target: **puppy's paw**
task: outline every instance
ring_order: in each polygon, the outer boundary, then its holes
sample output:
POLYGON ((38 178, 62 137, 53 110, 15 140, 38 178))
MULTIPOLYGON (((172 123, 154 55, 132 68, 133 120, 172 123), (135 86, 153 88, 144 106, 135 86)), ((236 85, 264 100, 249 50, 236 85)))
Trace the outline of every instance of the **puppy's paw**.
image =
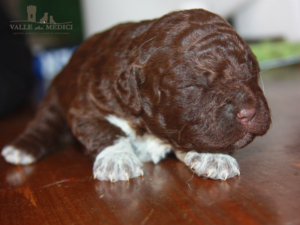
POLYGON ((36 161, 36 158, 33 156, 24 151, 13 146, 8 146, 4 147, 1 153, 7 162, 18 165, 18 164, 23 165, 27 165, 32 163, 36 161))
POLYGON ((188 152, 185 158, 185 162, 198 176, 217 180, 225 180, 229 178, 231 178, 237 175, 240 175, 239 166, 236 160, 232 157, 228 155, 222 154, 199 153, 193 152, 188 152))
POLYGON ((115 182, 121 180, 128 180, 134 177, 143 176, 142 163, 133 152, 131 145, 128 139, 123 138, 113 145, 106 148, 98 155, 94 163, 93 172, 95 179, 102 180, 110 180, 111 182, 115 182))

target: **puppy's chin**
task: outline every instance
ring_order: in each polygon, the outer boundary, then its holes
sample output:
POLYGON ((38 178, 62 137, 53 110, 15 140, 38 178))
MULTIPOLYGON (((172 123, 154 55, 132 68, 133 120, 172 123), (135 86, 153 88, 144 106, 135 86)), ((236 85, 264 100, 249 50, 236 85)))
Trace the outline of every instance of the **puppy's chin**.
POLYGON ((245 147, 247 145, 252 142, 255 137, 256 136, 250 133, 246 133, 246 135, 240 139, 235 143, 233 145, 235 150, 238 149, 245 147))

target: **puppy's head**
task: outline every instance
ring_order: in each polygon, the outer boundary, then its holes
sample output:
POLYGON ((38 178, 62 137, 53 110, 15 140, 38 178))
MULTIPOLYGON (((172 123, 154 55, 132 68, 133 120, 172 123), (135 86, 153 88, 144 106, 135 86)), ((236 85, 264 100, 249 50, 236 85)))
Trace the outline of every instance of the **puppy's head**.
POLYGON ((258 82, 260 72, 257 60, 246 43, 242 40, 229 24, 217 15, 201 10, 193 10, 182 12, 177 12, 161 18, 154 23, 136 50, 136 59, 129 69, 123 74, 124 81, 119 79, 119 86, 126 83, 128 90, 123 97, 127 99, 127 103, 140 117, 150 131, 159 137, 170 141, 176 149, 217 152, 229 151, 243 147, 252 141, 255 136, 265 134, 269 128, 271 121, 269 107, 258 82), (130 87, 126 81, 130 81, 130 87))

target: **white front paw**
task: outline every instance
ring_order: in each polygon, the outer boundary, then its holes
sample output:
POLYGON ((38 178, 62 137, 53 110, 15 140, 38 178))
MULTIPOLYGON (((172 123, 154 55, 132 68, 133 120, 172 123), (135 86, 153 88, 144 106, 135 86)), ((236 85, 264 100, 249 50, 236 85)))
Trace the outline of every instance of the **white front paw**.
POLYGON ((231 178, 237 175, 240 175, 239 166, 236 160, 232 157, 228 155, 222 154, 199 153, 195 152, 188 152, 185 158, 185 162, 198 176, 217 180, 225 180, 229 178, 231 178))
POLYGON ((20 149, 18 149, 13 146, 8 146, 4 147, 1 153, 5 160, 10 163, 15 164, 27 165, 32 163, 36 161, 36 159, 35 157, 20 149))
POLYGON ((100 180, 110 180, 111 182, 115 182, 119 180, 128 180, 134 177, 143 176, 142 163, 133 152, 129 139, 125 138, 120 138, 114 145, 107 147, 101 152, 99 154, 96 158, 93 169, 94 178, 100 180))

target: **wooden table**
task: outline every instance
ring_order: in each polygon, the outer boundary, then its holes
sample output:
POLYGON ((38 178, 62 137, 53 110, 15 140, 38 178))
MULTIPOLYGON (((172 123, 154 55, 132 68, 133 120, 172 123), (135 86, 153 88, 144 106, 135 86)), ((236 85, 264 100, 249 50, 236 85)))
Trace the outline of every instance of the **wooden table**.
MULTIPOLYGON (((113 183, 94 180, 92 176, 92 162, 83 155, 79 146, 67 146, 39 162, 29 166, 13 166, 8 164, 0 157, 0 224, 141 224, 280 224, 295 225, 300 223, 300 75, 290 79, 265 82, 266 95, 272 110, 273 124, 267 135, 257 138, 252 144, 241 150, 235 152, 233 156, 238 160, 241 168, 241 176, 225 181, 217 181, 202 179, 194 176, 185 165, 171 156, 157 165, 150 163, 145 163, 144 168, 145 173, 144 177, 113 183)), ((1 148, 16 137, 23 129, 35 112, 31 107, 24 107, 1 119, 0 124, 0 144, 1 148)))

